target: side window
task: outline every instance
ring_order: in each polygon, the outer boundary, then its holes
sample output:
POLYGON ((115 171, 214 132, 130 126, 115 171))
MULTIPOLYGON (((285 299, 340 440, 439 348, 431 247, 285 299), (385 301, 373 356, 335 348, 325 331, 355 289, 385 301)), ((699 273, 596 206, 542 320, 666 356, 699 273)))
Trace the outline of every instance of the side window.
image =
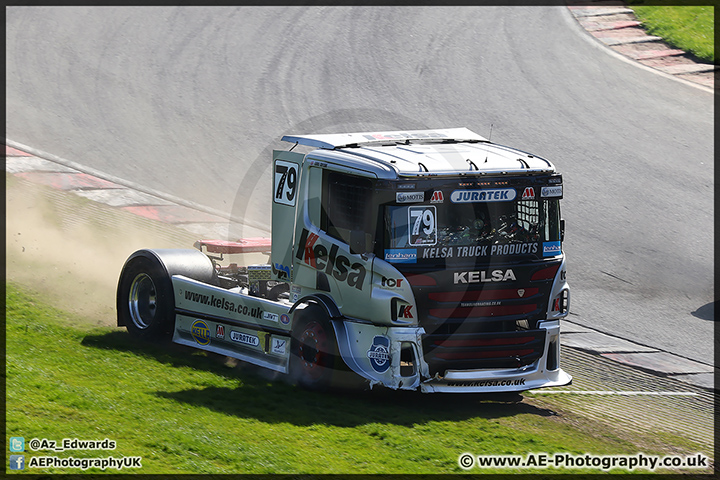
POLYGON ((370 236, 370 215, 372 196, 372 183, 369 179, 326 170, 324 173, 322 203, 321 228, 331 236, 347 244, 351 244, 351 231, 360 231, 365 233, 367 246, 370 236))

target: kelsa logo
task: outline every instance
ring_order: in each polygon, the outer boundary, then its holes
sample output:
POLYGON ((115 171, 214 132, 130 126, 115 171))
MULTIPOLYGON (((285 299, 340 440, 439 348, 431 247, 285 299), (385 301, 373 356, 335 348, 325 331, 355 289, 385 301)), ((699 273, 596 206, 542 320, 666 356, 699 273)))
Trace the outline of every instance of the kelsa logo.
POLYGON ((505 271, 501 270, 485 271, 461 272, 454 272, 454 283, 457 284, 482 283, 493 282, 515 281, 516 278, 512 269, 509 269, 505 271))
POLYGON ((210 342, 210 331, 207 324, 201 320, 195 320, 192 325, 191 330, 191 334, 195 341, 200 345, 208 345, 210 342))
POLYGON ((320 244, 315 245, 319 237, 317 234, 311 233, 303 229, 300 240, 297 253, 296 258, 303 261, 308 265, 333 277, 339 281, 344 282, 361 291, 366 274, 366 268, 360 263, 355 263, 350 266, 350 259, 342 255, 338 255, 339 248, 336 244, 332 244, 329 254, 326 247, 320 244))
POLYGON ((374 336, 372 345, 367 352, 367 356, 370 360, 371 365, 374 370, 379 373, 383 373, 387 371, 390 365, 390 338, 383 336, 374 336))

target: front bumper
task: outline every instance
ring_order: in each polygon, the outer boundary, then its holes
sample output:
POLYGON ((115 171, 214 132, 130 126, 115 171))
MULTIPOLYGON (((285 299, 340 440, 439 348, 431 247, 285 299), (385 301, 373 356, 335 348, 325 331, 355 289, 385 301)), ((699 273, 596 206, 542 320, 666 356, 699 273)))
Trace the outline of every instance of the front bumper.
POLYGON ((519 368, 507 369, 459 370, 447 370, 443 376, 439 376, 423 381, 420 386, 421 391, 429 393, 441 392, 448 393, 454 393, 517 392, 540 388, 562 386, 572 383, 572 377, 560 368, 560 330, 559 321, 542 322, 538 328, 546 330, 545 345, 542 356, 531 364, 519 368))
POLYGON ((540 369, 525 368, 520 371, 497 370, 491 371, 447 371, 445 377, 431 379, 421 383, 420 388, 423 393, 479 393, 502 392, 519 392, 533 389, 569 385, 572 381, 572 377, 560 368, 550 371, 540 369))
POLYGON ((369 380, 371 386, 378 384, 394 389, 420 390, 425 393, 472 393, 517 392, 540 388, 566 385, 572 382, 572 377, 560 368, 560 321, 543 322, 537 327, 545 330, 545 345, 541 356, 531 364, 516 368, 499 368, 472 370, 450 370, 430 376, 428 365, 423 358, 422 338, 425 331, 419 327, 383 327, 353 322, 347 319, 333 321, 341 355, 347 365, 359 375, 369 380), (402 351, 411 352, 413 368, 407 369, 407 354, 403 355, 402 351))

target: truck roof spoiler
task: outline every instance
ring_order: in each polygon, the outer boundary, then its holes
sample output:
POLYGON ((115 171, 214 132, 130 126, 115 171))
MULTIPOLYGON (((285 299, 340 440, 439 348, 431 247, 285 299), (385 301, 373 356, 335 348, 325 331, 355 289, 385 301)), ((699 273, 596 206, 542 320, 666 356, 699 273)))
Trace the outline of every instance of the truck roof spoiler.
POLYGON ((372 132, 333 134, 288 135, 282 136, 282 141, 323 149, 333 149, 382 143, 395 142, 402 143, 414 141, 433 142, 489 142, 487 139, 465 128, 452 128, 448 129, 372 132))

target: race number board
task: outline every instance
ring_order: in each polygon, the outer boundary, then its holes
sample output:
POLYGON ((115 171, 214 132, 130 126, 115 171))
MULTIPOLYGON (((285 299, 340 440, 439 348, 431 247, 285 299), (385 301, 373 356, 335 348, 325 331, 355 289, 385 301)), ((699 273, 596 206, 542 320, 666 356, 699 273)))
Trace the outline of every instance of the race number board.
POLYGON ((437 231, 436 206, 410 206, 408 210, 409 244, 413 246, 430 246, 437 244, 437 231))
POLYGON ((280 160, 276 160, 274 174, 274 202, 290 206, 295 206, 298 186, 298 164, 280 160))

